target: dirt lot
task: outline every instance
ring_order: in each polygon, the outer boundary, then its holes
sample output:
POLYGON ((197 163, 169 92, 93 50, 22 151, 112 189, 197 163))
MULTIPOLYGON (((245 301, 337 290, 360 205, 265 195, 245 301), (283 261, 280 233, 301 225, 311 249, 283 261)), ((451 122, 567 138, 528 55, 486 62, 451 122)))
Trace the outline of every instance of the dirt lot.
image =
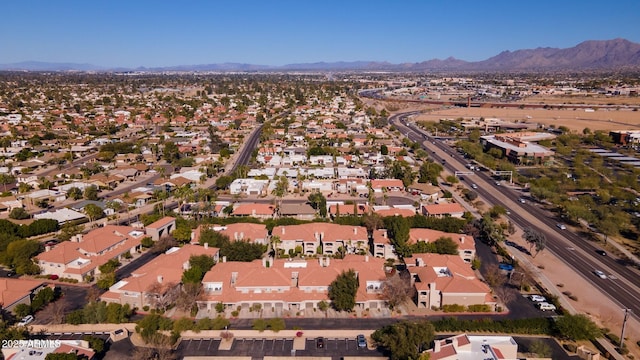
POLYGON ((502 108, 451 108, 447 109, 437 110, 419 116, 417 120, 437 121, 441 119, 472 118, 498 118, 507 121, 514 121, 545 124, 543 125, 565 126, 580 133, 585 127, 594 130, 613 130, 640 129, 640 112, 628 110, 608 110, 600 109, 593 112, 587 112, 583 109, 562 110, 502 108))

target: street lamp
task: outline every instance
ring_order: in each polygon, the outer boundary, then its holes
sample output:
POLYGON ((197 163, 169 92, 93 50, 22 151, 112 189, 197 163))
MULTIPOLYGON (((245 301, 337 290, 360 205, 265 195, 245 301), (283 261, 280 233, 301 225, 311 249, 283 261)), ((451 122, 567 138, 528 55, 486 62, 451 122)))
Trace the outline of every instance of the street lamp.
POLYGON ((632 310, 628 308, 624 308, 626 309, 623 309, 624 313, 624 317, 622 327, 620 339, 620 350, 624 349, 623 348, 624 340, 624 335, 627 321, 629 312, 632 310))

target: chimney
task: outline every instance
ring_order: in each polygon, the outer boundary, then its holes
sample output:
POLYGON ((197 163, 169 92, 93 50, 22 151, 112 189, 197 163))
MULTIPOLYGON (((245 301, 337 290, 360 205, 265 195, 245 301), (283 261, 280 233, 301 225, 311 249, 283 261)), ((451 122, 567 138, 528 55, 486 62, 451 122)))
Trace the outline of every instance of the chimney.
POLYGON ((242 232, 240 232, 239 236, 238 240, 239 238, 239 240, 244 239, 244 233, 242 232))
POLYGON ((436 340, 434 343, 434 348, 433 352, 436 353, 440 352, 441 348, 441 346, 440 341, 436 340))
POLYGON ((162 275, 158 275, 157 278, 157 282, 161 284, 163 283, 163 277, 162 275))
POLYGON ((285 233, 285 227, 284 226, 280 229, 282 229, 281 233, 284 235, 285 233))
POLYGON ((265 257, 262 258, 262 263, 263 267, 267 268, 265 267, 267 267, 268 259, 265 257))
POLYGON ((387 231, 385 230, 383 230, 382 233, 383 238, 386 238, 387 236, 387 231))
POLYGON ((354 227, 353 230, 353 232, 356 236, 357 234, 357 227, 354 227))
POLYGON ((325 267, 329 267, 330 263, 330 259, 328 256, 325 260, 325 267))
POLYGON ((209 247, 209 243, 205 242, 204 245, 204 249, 208 249, 209 247))
POLYGON ((320 235, 320 239, 318 240, 324 240, 324 232, 321 232, 320 235))
POLYGON ((369 256, 367 255, 365 255, 364 260, 365 262, 369 262, 369 256))
POLYGON ((238 240, 238 233, 236 232, 234 232, 234 240, 238 240))
POLYGON ((227 257, 225 256, 222 257, 222 262, 225 263, 227 262, 227 257))
POLYGON ((463 244, 464 244, 465 238, 466 237, 462 236, 460 238, 460 243, 463 244))
POLYGON ((256 210, 254 209, 252 209, 252 216, 255 216, 256 214, 256 210))
POLYGON ((318 258, 320 267, 324 267, 324 258, 322 257, 320 257, 318 258))
POLYGON ((47 252, 51 250, 51 246, 45 246, 45 252, 47 252))

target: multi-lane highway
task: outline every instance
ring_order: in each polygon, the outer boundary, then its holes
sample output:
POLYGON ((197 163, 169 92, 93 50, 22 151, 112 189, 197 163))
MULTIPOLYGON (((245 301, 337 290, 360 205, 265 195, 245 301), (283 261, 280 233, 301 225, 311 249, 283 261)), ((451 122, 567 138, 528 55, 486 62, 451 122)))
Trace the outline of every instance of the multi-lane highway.
MULTIPOLYGON (((547 239, 546 248, 571 267, 601 292, 603 296, 608 296, 622 307, 631 309, 633 316, 640 317, 640 273, 637 269, 624 265, 621 260, 613 257, 600 255, 595 251, 602 249, 597 245, 582 238, 568 228, 563 230, 557 225, 562 223, 525 194, 504 185, 498 185, 488 172, 474 171, 472 175, 466 175, 464 182, 477 184, 476 192, 489 203, 494 205, 499 204, 510 210, 509 219, 521 228, 533 228, 543 233, 547 239), (607 279, 602 279, 595 275, 594 270, 600 270, 607 274, 607 279), (519 202, 520 198, 525 198, 525 203, 519 202)), ((409 112, 395 115, 390 118, 390 122, 411 140, 421 143, 423 148, 427 149, 435 160, 443 163, 444 167, 451 172, 461 171, 470 172, 465 166, 468 162, 447 145, 412 125, 405 120, 418 112, 409 112)))

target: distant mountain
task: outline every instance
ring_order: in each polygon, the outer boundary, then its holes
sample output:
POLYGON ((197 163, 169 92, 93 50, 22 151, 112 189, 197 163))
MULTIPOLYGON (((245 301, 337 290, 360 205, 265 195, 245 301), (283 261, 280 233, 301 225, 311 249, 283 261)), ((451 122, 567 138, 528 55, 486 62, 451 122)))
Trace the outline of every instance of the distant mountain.
POLYGON ((26 61, 22 62, 9 64, 0 64, 0 70, 29 71, 97 71, 106 70, 104 68, 90 64, 66 63, 56 63, 32 61, 26 61))
POLYGON ((585 41, 572 48, 561 49, 553 48, 541 48, 526 50, 520 50, 512 52, 506 51, 486 60, 469 64, 471 69, 484 70, 536 70, 589 69, 614 69, 624 67, 640 67, 640 44, 634 43, 624 39, 616 39, 605 41, 585 41))
POLYGON ((274 66, 234 63, 187 65, 164 67, 127 69, 115 68, 110 69, 89 64, 26 62, 10 64, 0 64, 0 70, 53 71, 211 71, 229 72, 234 71, 345 71, 349 70, 360 71, 535 71, 586 70, 640 69, 640 44, 618 38, 618 39, 599 41, 592 40, 583 42, 573 47, 562 49, 549 47, 511 51, 504 51, 497 55, 483 61, 469 62, 451 57, 443 60, 434 59, 417 63, 394 64, 386 62, 365 61, 300 63, 274 66))

